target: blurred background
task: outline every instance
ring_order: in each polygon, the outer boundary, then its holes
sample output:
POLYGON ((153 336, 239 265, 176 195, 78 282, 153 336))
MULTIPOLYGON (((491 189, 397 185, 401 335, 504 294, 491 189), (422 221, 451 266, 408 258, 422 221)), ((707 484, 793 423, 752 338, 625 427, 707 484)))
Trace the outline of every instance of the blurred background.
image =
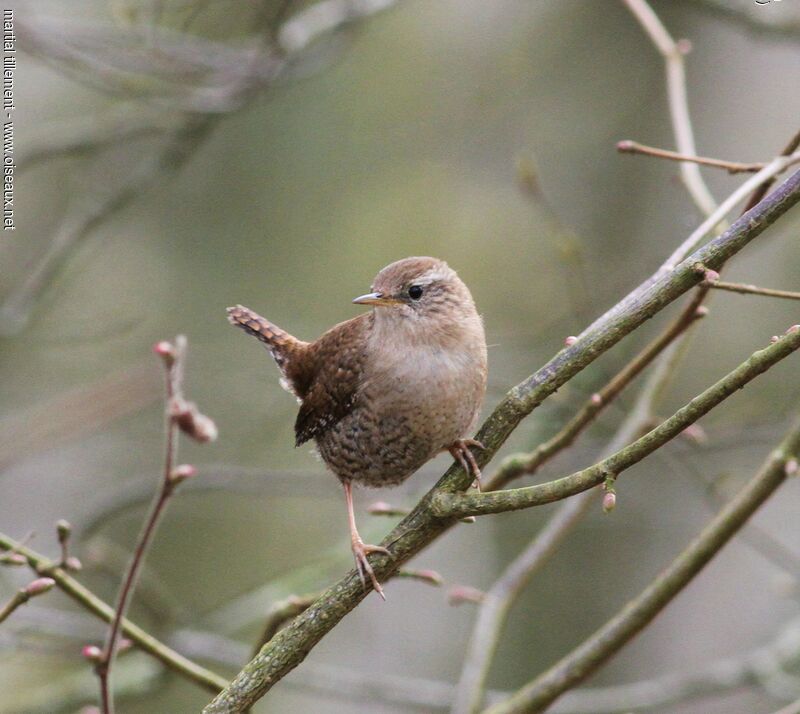
MULTIPOLYGON (((349 300, 365 291, 381 266, 411 254, 447 259, 469 285, 484 317, 491 351, 487 409, 656 268, 702 219, 678 177, 678 165, 615 152, 621 138, 674 149, 661 58, 621 2, 580 0, 410 0, 319 4, 351 15, 325 16, 312 3, 265 0, 18 0, 15 8, 19 53, 15 79, 16 231, 0 235, 0 530, 56 556, 55 520, 70 520, 84 583, 110 602, 159 475, 163 442, 161 371, 150 345, 183 332, 189 339, 186 393, 217 421, 221 438, 209 447, 183 443, 180 459, 198 465, 199 474, 172 502, 149 557, 131 618, 228 678, 246 661, 272 601, 322 588, 352 566, 340 487, 306 446, 293 449, 294 400, 279 387, 276 369, 260 346, 226 324, 225 306, 243 302, 305 340, 359 312, 349 300)), ((703 420, 707 443, 679 440, 624 475, 613 515, 604 515, 599 502, 514 606, 489 679, 491 690, 514 690, 569 651, 650 581, 708 520, 720 501, 751 475, 789 424, 798 404, 798 362, 790 357, 703 420)), ((745 656, 800 628, 800 485, 792 481, 655 622, 588 682, 597 687, 696 671, 725 657, 745 656)), ((387 586, 388 604, 371 595, 253 710, 257 712, 386 712, 441 711, 425 693, 456 683, 476 610, 447 605, 446 589, 398 579, 387 586)), ((699 153, 739 161, 769 161, 797 130, 800 113, 800 6, 795 2, 652 2, 673 37, 689 39, 688 93, 699 153)), ((104 628, 55 591, 18 610, 0 629, 0 713, 73 712, 96 701, 96 683, 79 650, 102 641, 104 628)), ((796 303, 718 293, 659 409, 668 414, 798 320, 796 303)), ((547 506, 458 527, 415 559, 413 567, 437 569, 448 583, 486 589, 553 511, 547 506)), ((629 337, 525 420, 503 452, 531 448, 548 436, 669 318, 674 309, 629 337)), ((114 674, 121 712, 199 712, 209 696, 133 651, 120 657, 114 674)), ((793 669, 766 668, 746 686, 649 710, 672 714, 769 712, 800 695, 800 637, 793 669)), ((734 260, 725 278, 800 290, 800 213, 794 211, 734 260)), ((410 508, 450 463, 442 456, 395 491, 355 494, 364 540, 380 539, 394 523, 364 512, 376 498, 410 508)), ((636 392, 633 387, 570 452, 535 477, 549 479, 591 463, 620 423, 636 392)), ((743 178, 703 170, 717 201, 728 195, 743 178)), ((2 601, 30 577, 20 569, 0 569, 2 601)))

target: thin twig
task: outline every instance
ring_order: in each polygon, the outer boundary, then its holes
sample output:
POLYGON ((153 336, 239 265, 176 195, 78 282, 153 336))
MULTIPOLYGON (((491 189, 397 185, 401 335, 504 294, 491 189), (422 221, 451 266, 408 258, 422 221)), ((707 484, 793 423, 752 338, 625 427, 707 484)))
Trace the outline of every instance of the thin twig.
POLYGON ((659 335, 631 360, 608 382, 596 393, 592 395, 578 412, 560 431, 547 441, 539 445, 533 452, 526 454, 515 454, 504 459, 497 471, 485 484, 484 490, 488 492, 502 488, 514 479, 524 474, 533 474, 545 463, 572 444, 575 440, 595 419, 600 412, 606 407, 672 342, 697 320, 706 314, 705 309, 699 310, 707 292, 707 287, 701 287, 678 317, 659 335))
MULTIPOLYGON (((573 344, 563 349, 545 365, 511 390, 493 411, 476 436, 486 448, 475 455, 480 466, 485 466, 517 426, 546 398, 632 331, 703 279, 692 267, 698 261, 716 270, 800 200, 800 172, 796 172, 757 206, 738 220, 723 234, 690 256, 671 272, 653 275, 586 329, 573 344)), ((211 714, 241 710, 252 705, 301 662, 317 643, 366 597, 368 590, 363 589, 356 572, 352 571, 326 590, 318 600, 286 628, 280 631, 203 712, 211 714)), ((431 511, 431 501, 438 493, 464 490, 472 479, 454 464, 411 512, 383 542, 393 557, 372 556, 371 563, 379 579, 383 579, 451 527, 452 519, 437 519, 431 511)))
POLYGON ((793 164, 800 161, 800 152, 796 152, 790 155, 777 157, 767 164, 763 169, 746 180, 724 201, 709 216, 672 254, 662 265, 661 270, 665 272, 670 271, 691 251, 695 249, 714 228, 736 205, 769 180, 780 174, 793 164))
MULTIPOLYGON (((39 575, 52 578, 61 591, 78 604, 105 622, 110 623, 115 615, 114 609, 95 595, 69 574, 55 562, 0 532, 0 550, 21 555, 26 559, 30 568, 39 575)), ((207 690, 215 693, 224 688, 227 682, 223 677, 193 662, 169 647, 124 617, 120 627, 122 634, 129 639, 140 649, 156 658, 170 669, 207 690)))
POLYGON ((176 396, 181 394, 182 388, 183 361, 185 357, 186 337, 180 336, 176 339, 173 353, 164 358, 166 377, 165 440, 164 463, 160 485, 155 495, 148 515, 136 543, 131 561, 123 578, 102 656, 95 668, 101 684, 101 705, 103 714, 112 714, 114 709, 110 680, 112 667, 117 650, 122 620, 125 616, 139 576, 141 566, 167 502, 173 494, 175 484, 172 476, 176 466, 177 450, 178 424, 171 411, 172 403, 176 396))
POLYGON ((688 162, 727 170, 731 174, 746 172, 756 172, 764 168, 765 164, 760 162, 756 163, 744 163, 684 154, 679 152, 661 149, 638 143, 631 140, 624 140, 617 143, 617 150, 622 153, 639 154, 673 161, 688 162))
POLYGON ((787 477, 786 463, 800 453, 800 421, 789 433, 779 447, 772 451, 757 475, 717 515, 689 545, 651 584, 609 621, 568 655, 506 701, 487 710, 487 714, 509 714, 541 712, 562 693, 586 678, 609 659, 652 620, 663 608, 670 603, 781 485, 787 477))
POLYGON ((793 326, 779 339, 767 347, 755 353, 746 361, 685 405, 669 418, 631 444, 605 459, 587 468, 560 479, 527 487, 502 491, 475 493, 437 493, 432 500, 433 512, 440 517, 461 517, 469 515, 483 515, 523 509, 564 499, 599 485, 610 477, 614 478, 664 445, 755 378, 800 348, 800 326, 793 326))
MULTIPOLYGON (((743 210, 746 211, 759 203, 763 199, 776 179, 773 177, 766 180, 760 187, 755 190, 750 198, 745 205, 743 210)), ((781 156, 788 156, 797 151, 800 146, 800 131, 798 131, 787 144, 781 153, 781 156)))
MULTIPOLYGON (((697 155, 692 124, 689 112, 684 61, 684 55, 688 47, 686 43, 676 43, 652 9, 645 0, 622 0, 646 32, 664 60, 665 66, 669 109, 677 150, 682 154, 690 156, 697 155)), ((704 181, 697 164, 682 162, 680 168, 682 179, 693 200, 703 214, 708 216, 716 209, 716 203, 704 181)))
POLYGON ((56 584, 52 578, 47 577, 43 577, 35 580, 17 591, 5 605, 0 606, 0 623, 4 622, 17 608, 26 603, 32 598, 45 593, 52 589, 56 584))
POLYGON ((800 292, 790 291, 759 287, 751 284, 747 284, 727 282, 716 280, 706 280, 703 284, 710 288, 728 291, 743 294, 750 294, 778 298, 794 300, 800 300, 800 292))
POLYGON ((208 441, 216 436, 216 429, 208 418, 198 413, 195 407, 184 399, 182 387, 186 350, 186 338, 179 334, 173 345, 165 342, 158 343, 155 348, 156 353, 162 358, 165 369, 165 443, 162 475, 159 487, 153 499, 150 510, 136 543, 131 560, 123 579, 104 648, 94 667, 100 681, 102 714, 113 714, 114 706, 111 685, 111 671, 118 647, 122 623, 134 592, 143 562, 166 506, 179 483, 194 474, 194 468, 186 465, 177 467, 178 434, 180 430, 200 441, 208 441))

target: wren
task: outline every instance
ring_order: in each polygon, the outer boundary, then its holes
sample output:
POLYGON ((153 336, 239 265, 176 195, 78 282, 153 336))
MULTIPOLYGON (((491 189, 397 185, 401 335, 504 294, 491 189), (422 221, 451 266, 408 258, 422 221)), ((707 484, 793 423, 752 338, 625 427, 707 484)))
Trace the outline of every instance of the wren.
POLYGON ((483 448, 480 443, 464 437, 474 429, 485 392, 487 377, 487 349, 482 321, 467 286, 445 262, 431 257, 411 257, 390 264, 378 273, 368 293, 354 299, 353 303, 372 306, 371 311, 334 326, 313 342, 301 341, 244 306, 228 308, 228 320, 264 343, 282 372, 281 384, 296 396, 300 405, 295 425, 296 446, 313 439, 323 460, 343 485, 347 505, 352 549, 361 582, 366 587, 366 574, 377 592, 385 597, 368 559, 368 553, 389 553, 385 547, 365 544, 357 531, 353 506, 352 483, 381 487, 399 484, 440 452, 448 450, 480 487, 480 471, 469 446, 483 448))

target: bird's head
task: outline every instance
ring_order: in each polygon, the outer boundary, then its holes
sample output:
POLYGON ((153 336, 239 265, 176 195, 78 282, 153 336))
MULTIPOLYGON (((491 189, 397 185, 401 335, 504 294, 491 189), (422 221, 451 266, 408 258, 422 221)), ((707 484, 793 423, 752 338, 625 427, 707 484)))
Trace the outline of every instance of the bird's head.
POLYGON ((456 321, 475 314, 475 307, 469 290, 454 271, 443 261, 429 257, 412 257, 394 262, 382 269, 374 279, 370 292, 352 300, 357 304, 376 306, 376 317, 383 319, 401 319, 415 321, 456 321))

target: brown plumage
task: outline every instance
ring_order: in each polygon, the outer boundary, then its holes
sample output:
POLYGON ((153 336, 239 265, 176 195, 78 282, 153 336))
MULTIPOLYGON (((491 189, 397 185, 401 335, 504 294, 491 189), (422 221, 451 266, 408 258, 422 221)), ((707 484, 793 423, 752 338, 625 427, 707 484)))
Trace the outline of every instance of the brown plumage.
POLYGON ((355 299, 355 303, 376 306, 372 311, 334 326, 314 342, 302 342, 245 307, 228 308, 229 321, 263 341, 281 370, 283 385, 296 395, 301 404, 294 428, 298 445, 313 438, 324 461, 343 484, 347 500, 353 551, 363 583, 367 574, 376 590, 384 595, 366 557, 369 552, 387 552, 382 547, 365 545, 358 536, 353 515, 351 485, 353 481, 376 487, 400 483, 440 451, 447 450, 479 480, 480 473, 468 445, 481 446, 465 437, 475 424, 486 387, 486 346, 482 324, 468 289, 447 264, 434 258, 416 257, 394 262, 377 274, 370 293, 355 299))

